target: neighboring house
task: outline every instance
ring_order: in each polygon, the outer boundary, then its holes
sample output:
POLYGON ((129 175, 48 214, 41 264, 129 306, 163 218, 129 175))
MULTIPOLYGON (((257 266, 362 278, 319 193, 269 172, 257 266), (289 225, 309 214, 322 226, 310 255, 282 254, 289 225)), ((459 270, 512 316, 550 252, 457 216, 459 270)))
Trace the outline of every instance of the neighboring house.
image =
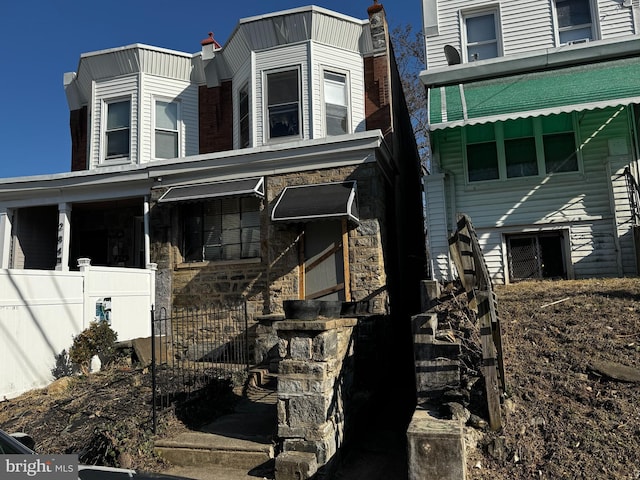
POLYGON ((252 314, 282 313, 282 300, 304 298, 370 301, 372 313, 388 313, 390 306, 402 314, 419 310, 419 282, 425 276, 426 259, 421 203, 420 163, 391 48, 384 10, 375 3, 364 21, 316 7, 304 7, 241 20, 224 47, 210 37, 202 42, 202 52, 189 54, 138 44, 82 54, 77 72, 65 74, 65 88, 70 109, 72 145, 72 173, 0 180, 0 268, 74 270, 78 258, 89 257, 94 265, 136 267, 157 264, 157 306, 165 307, 248 301, 252 314))
POLYGON ((428 66, 419 76, 427 89, 433 155, 431 175, 426 179, 427 225, 433 273, 435 279, 450 279, 455 277, 446 239, 455 229, 458 214, 469 214, 480 240, 491 276, 498 284, 532 278, 572 278, 637 275, 638 240, 635 236, 637 215, 631 175, 638 179, 638 129, 640 94, 640 3, 636 0, 531 0, 527 1, 423 0, 428 66))

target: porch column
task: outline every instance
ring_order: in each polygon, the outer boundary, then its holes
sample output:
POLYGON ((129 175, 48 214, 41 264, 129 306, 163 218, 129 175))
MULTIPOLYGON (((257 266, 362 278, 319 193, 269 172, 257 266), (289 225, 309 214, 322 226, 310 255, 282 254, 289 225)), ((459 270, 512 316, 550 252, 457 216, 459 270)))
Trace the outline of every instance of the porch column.
POLYGON ((150 221, 149 219, 150 215, 150 210, 149 197, 147 194, 144 198, 143 214, 144 236, 144 256, 145 254, 144 263, 146 268, 150 263, 150 221))
POLYGON ((11 220, 12 210, 8 209, 5 207, 0 207, 0 269, 7 269, 10 267, 9 262, 10 257, 12 221, 11 220))
POLYGON ((58 206, 58 223, 57 242, 56 265, 56 270, 61 271, 69 271, 70 241, 70 229, 71 225, 70 220, 72 205, 67 203, 60 203, 58 206))

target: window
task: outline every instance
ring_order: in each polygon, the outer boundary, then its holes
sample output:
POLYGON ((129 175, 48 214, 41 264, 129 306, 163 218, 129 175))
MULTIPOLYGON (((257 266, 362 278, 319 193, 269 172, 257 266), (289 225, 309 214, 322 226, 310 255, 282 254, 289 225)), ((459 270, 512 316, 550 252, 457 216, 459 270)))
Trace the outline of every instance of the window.
POLYGON ((577 41, 591 40, 594 39, 593 22, 591 7, 591 0, 555 0, 559 44, 564 44, 577 41))
POLYGON ((106 153, 106 159, 115 159, 129 156, 130 148, 130 132, 131 104, 129 100, 105 103, 107 120, 105 135, 106 145, 105 151, 106 153))
POLYGON ((299 110, 300 102, 299 94, 300 90, 299 83, 299 73, 298 69, 275 72, 267 74, 267 92, 268 130, 268 137, 271 139, 290 136, 300 137, 300 114, 299 110))
POLYGON ((260 199, 255 197, 229 197, 205 202, 190 204, 183 208, 183 256, 185 261, 190 262, 226 260, 234 260, 248 258, 255 258, 260 256, 260 199))
POLYGON ((326 135, 337 135, 344 134, 349 132, 347 81, 345 74, 325 71, 324 76, 325 123, 326 127, 326 135))
POLYGON ((566 260, 564 249, 565 232, 560 231, 554 232, 545 232, 530 234, 518 234, 506 236, 510 281, 550 278, 567 278, 566 260))
POLYGON ((246 84, 239 90, 239 126, 240 148, 246 148, 250 146, 249 103, 248 84, 246 84))
POLYGON ((550 174, 573 172, 580 171, 572 117, 569 113, 544 117, 520 119, 465 127, 467 169, 469 182, 538 176, 542 172, 550 174))
POLYGON ((155 158, 177 158, 179 155, 178 104, 174 102, 156 101, 155 106, 155 158))
POLYGON ((498 37, 499 28, 497 22, 497 12, 493 11, 491 12, 486 12, 467 14, 463 16, 465 36, 467 61, 481 60, 498 57, 500 55, 498 37))

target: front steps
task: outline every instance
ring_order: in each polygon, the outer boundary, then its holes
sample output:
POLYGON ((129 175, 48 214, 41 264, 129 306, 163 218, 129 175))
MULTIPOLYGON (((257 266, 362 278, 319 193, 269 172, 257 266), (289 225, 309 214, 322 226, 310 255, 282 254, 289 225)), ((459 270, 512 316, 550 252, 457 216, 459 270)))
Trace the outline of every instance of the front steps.
POLYGON ((158 440, 155 445, 156 452, 175 467, 169 470, 173 475, 188 471, 192 474, 182 474, 195 478, 235 478, 226 471, 231 470, 249 475, 272 478, 274 459, 276 454, 274 441, 277 427, 276 407, 277 395, 275 388, 276 379, 273 375, 263 372, 256 373, 252 371, 244 391, 236 392, 243 395, 233 413, 221 417, 196 431, 185 432, 173 438, 158 440), (206 476, 198 475, 197 471, 206 472, 206 476), (192 472, 197 467, 196 475, 192 472))

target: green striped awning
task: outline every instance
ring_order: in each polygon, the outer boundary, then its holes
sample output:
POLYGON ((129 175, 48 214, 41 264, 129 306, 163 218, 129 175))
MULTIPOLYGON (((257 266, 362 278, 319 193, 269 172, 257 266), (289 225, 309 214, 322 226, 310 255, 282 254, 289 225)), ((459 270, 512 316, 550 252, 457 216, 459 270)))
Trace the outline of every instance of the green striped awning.
POLYGON ((429 112, 430 128, 434 130, 458 126, 583 110, 635 103, 640 103, 640 58, 629 58, 546 71, 527 73, 492 79, 440 87, 429 88, 429 112))

